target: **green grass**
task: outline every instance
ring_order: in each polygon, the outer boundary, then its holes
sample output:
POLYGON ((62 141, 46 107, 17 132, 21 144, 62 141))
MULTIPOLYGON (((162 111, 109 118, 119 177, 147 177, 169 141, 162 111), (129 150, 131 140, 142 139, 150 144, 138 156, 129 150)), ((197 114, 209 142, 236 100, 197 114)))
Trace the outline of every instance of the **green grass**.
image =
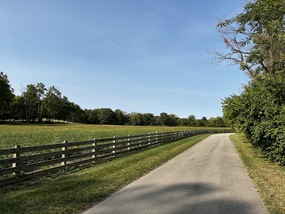
MULTIPOLYGON (((157 131, 160 132, 181 131, 184 130, 203 129, 207 129, 199 127, 195 128, 187 127, 176 127, 154 126, 126 126, 104 125, 96 125, 74 124, 33 125, 29 125, 14 123, 16 124, 0 124, 0 149, 8 148, 12 148, 16 145, 25 146, 33 146, 38 145, 60 143, 64 141, 74 142, 79 141, 90 140, 94 138, 104 138, 116 136, 121 136, 141 134, 149 133, 149 132, 153 133, 157 131)), ((214 128, 207 128, 212 129, 214 128)))
POLYGON ((92 166, 92 167, 72 172, 35 182, 28 182, 10 187, 0 189, 0 213, 50 213, 77 213, 82 210, 88 208, 129 183, 133 181, 177 155, 189 148, 209 135, 198 135, 190 138, 178 141, 120 158, 116 159, 112 161, 92 166))
POLYGON ((241 135, 232 135, 231 139, 234 143, 238 151, 243 162, 246 167, 250 177, 252 178, 255 185, 266 207, 271 214, 285 214, 285 168, 275 163, 269 161, 263 157, 260 151, 252 147, 251 145, 245 137, 241 135))

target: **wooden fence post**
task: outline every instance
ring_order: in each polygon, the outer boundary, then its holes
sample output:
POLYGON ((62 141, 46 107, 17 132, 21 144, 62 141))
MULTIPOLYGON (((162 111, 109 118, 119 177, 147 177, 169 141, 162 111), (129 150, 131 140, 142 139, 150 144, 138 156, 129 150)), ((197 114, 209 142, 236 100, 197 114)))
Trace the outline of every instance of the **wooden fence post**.
POLYGON ((151 133, 149 133, 148 138, 148 145, 152 144, 151 143, 151 133))
MULTIPOLYGON (((61 157, 63 159, 67 157, 66 151, 67 153, 66 149, 67 151, 67 147, 68 146, 64 145, 62 148, 63 153, 61 157)), ((61 165, 66 165, 67 162, 64 160, 61 162, 61 165)), ((65 144, 68 142, 66 141, 64 141, 63 144, 65 144)))
POLYGON ((127 150, 130 151, 130 135, 128 135, 128 137, 127 142, 128 140, 127 147, 128 145, 127 150))
MULTIPOLYGON (((21 164, 18 158, 20 158, 20 152, 19 148, 20 150, 20 145, 16 145, 14 148, 16 149, 16 151, 13 155, 13 158, 17 158, 17 159, 16 161, 12 163, 12 168, 16 168, 20 166, 21 164)), ((12 174, 16 175, 20 173, 19 172, 15 172, 12 174)))
POLYGON ((158 138, 157 134, 158 132, 156 130, 155 134, 156 133, 155 137, 156 135, 155 140, 155 144, 159 143, 158 142, 158 138))
POLYGON ((94 137, 93 142, 92 147, 93 145, 92 153, 95 153, 95 154, 92 154, 92 159, 94 159, 94 164, 96 161, 96 147, 97 145, 96 144, 96 140, 94 137))
POLYGON ((142 141, 142 134, 140 134, 139 141, 140 145, 139 143, 139 147, 142 147, 142 143, 141 145, 142 141))
POLYGON ((116 136, 114 136, 113 145, 113 149, 112 153, 115 154, 116 154, 116 136))

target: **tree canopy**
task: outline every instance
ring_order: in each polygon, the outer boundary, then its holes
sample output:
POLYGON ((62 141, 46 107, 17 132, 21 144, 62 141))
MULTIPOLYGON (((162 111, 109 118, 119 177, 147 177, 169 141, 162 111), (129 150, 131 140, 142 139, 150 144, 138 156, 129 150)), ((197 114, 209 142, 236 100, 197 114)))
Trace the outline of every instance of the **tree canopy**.
POLYGON ((284 0, 256 0, 248 3, 244 6, 243 12, 230 19, 220 21, 217 25, 218 29, 227 48, 228 52, 224 53, 217 51, 212 51, 216 54, 218 62, 226 60, 239 65, 241 70, 245 71, 251 79, 254 79, 261 75, 264 76, 271 76, 277 73, 282 73, 284 76, 285 50, 285 4, 284 0))
POLYGON ((227 60, 239 65, 241 70, 245 71, 250 78, 250 82, 244 86, 244 91, 239 95, 232 95, 224 99, 222 103, 224 121, 238 132, 243 132, 250 140, 253 145, 261 148, 265 155, 273 160, 285 165, 285 74, 285 0, 256 0, 248 3, 244 6, 243 12, 230 19, 220 21, 217 26, 224 42, 228 50, 228 53, 222 53, 214 50, 218 61, 222 61, 227 60))
POLYGON ((3 119, 8 116, 7 115, 10 107, 11 107, 11 103, 13 99, 14 95, 13 96, 13 91, 10 85, 7 75, 2 72, 0 72, 0 109, 0 119, 3 119))

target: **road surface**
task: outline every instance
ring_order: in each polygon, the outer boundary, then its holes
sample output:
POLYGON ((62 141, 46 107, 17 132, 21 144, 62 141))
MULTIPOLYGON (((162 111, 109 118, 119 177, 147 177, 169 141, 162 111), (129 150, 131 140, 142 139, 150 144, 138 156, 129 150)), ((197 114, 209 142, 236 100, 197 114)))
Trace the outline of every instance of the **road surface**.
POLYGON ((267 213, 252 182, 247 173, 245 168, 229 138, 229 134, 216 134, 207 138, 173 159, 114 194, 102 202, 90 209, 82 213, 85 214, 169 214, 182 214, 184 213, 197 214, 263 214, 267 213))

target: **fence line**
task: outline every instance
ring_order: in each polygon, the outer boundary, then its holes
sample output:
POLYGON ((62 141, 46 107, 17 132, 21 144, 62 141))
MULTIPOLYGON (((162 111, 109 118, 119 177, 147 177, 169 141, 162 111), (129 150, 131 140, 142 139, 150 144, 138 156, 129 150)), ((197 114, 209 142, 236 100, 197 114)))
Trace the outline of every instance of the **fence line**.
POLYGON ((45 175, 72 167, 73 167, 88 163, 96 163, 100 161, 117 157, 120 155, 134 151, 164 144, 199 134, 229 132, 229 130, 198 130, 186 131, 154 133, 135 135, 130 135, 126 136, 101 139, 94 139, 89 141, 73 142, 64 141, 63 143, 56 144, 25 147, 21 147, 17 145, 13 148, 0 150, 0 186, 4 186, 15 183, 45 175))

